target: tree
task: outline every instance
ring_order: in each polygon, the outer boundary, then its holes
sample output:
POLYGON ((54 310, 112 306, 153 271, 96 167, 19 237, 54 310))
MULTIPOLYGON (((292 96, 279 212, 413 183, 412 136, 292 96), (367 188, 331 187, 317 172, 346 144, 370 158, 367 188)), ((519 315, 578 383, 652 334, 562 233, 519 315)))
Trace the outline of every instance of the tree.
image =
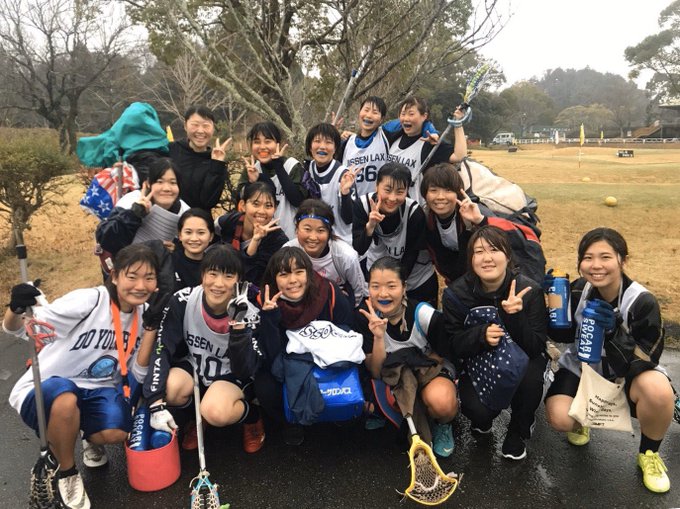
POLYGON ((588 68, 578 70, 570 69, 564 70, 560 68, 546 71, 542 79, 535 84, 552 98, 558 111, 574 106, 581 105, 601 104, 612 112, 614 125, 619 129, 621 135, 633 125, 645 123, 646 112, 649 102, 647 95, 643 90, 638 89, 635 83, 616 74, 599 72, 588 68))
POLYGON ((581 124, 583 124, 586 131, 592 133, 599 133, 601 129, 611 126, 614 122, 614 115, 609 109, 602 105, 598 104, 593 104, 589 106, 572 106, 561 111, 554 122, 559 126, 568 128, 573 133, 578 132, 581 124))
POLYGON ((35 212, 48 203, 55 203, 55 199, 62 194, 66 186, 65 182, 58 178, 73 168, 73 161, 60 152, 55 137, 50 133, 35 129, 28 137, 25 132, 13 136, 7 133, 0 137, 0 214, 7 218, 14 231, 18 233, 19 239, 10 238, 9 247, 13 246, 13 241, 21 239, 24 231, 30 227, 30 219, 35 212))
POLYGON ((502 91, 500 95, 507 103, 510 107, 512 112, 508 120, 519 131, 520 137, 525 137, 530 127, 534 125, 549 125, 553 122, 555 115, 555 109, 552 99, 535 84, 528 81, 522 81, 515 84, 511 87, 502 91))
POLYGON ((196 63, 199 70, 220 93, 230 96, 239 106, 277 123, 295 144, 304 138, 306 115, 311 113, 319 120, 315 105, 310 104, 310 97, 326 102, 326 112, 331 101, 339 103, 353 67, 362 71, 349 89, 350 101, 371 91, 381 93, 384 87, 399 83, 398 94, 408 93, 416 85, 418 75, 425 75, 432 67, 450 65, 470 51, 484 44, 500 26, 495 0, 485 2, 481 11, 473 11, 468 0, 370 0, 294 0, 251 3, 234 0, 196 1, 189 3, 184 0, 127 1, 132 15, 149 29, 152 51, 169 64, 178 54, 178 47, 191 52, 206 53, 196 63))
POLYGON ((677 98, 680 94, 680 1, 676 0, 670 3, 659 15, 658 24, 661 29, 658 33, 648 36, 636 45, 626 48, 624 55, 626 59, 633 67, 631 77, 636 78, 641 71, 647 69, 653 71, 654 75, 647 85, 648 90, 652 91, 659 100, 677 98))
POLYGON ((45 120, 48 126, 59 131, 60 148, 70 154, 75 149, 76 137, 76 126, 81 98, 101 77, 105 70, 125 53, 126 43, 124 36, 127 26, 124 18, 112 11, 113 7, 104 0, 30 0, 0 0, 0 49, 11 64, 3 69, 9 78, 3 83, 17 100, 11 107, 34 112, 45 120))

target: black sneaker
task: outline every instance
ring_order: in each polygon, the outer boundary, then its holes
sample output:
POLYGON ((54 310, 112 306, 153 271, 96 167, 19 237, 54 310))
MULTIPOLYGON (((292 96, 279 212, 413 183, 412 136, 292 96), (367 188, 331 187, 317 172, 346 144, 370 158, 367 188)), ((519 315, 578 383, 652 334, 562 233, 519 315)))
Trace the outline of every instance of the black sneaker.
POLYGON ((525 444, 519 432, 510 429, 507 433, 503 443, 501 451, 504 458, 515 460, 521 460, 527 456, 525 444))
POLYGON ((304 429, 302 425, 296 424, 289 424, 283 429, 284 440, 287 445, 294 446, 298 446, 302 444, 304 440, 304 429))

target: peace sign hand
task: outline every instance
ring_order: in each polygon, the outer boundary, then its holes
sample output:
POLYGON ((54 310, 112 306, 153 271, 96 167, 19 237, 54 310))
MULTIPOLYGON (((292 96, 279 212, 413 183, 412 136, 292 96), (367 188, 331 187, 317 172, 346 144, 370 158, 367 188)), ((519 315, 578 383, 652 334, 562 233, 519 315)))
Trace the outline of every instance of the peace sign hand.
POLYGON ((530 291, 532 287, 527 287, 519 292, 520 293, 515 294, 516 286, 516 279, 511 282, 508 298, 500 303, 507 314, 514 314, 522 311, 523 307, 523 302, 522 297, 530 291))
POLYGON ((365 300, 369 311, 360 308, 359 311, 363 316, 367 318, 369 330, 373 333, 375 339, 384 339, 388 320, 385 318, 380 318, 376 313, 369 298, 365 300))
POLYGON ((473 224, 478 225, 483 221, 484 217, 479 208, 478 204, 473 202, 465 192, 465 191, 462 187, 460 191, 464 198, 462 201, 457 199, 456 201, 459 207, 460 214, 463 219, 473 224))
POLYGON ((258 223, 254 223, 253 235, 252 240, 258 242, 262 240, 269 233, 276 230, 282 228, 277 224, 280 219, 276 218, 264 225, 258 223))
POLYGON ((278 142, 276 146, 276 151, 275 153, 271 155, 271 159, 278 159, 284 156, 284 151, 288 148, 288 144, 283 144, 282 148, 278 142))
POLYGON ((143 206, 147 214, 149 213, 153 204, 153 200, 152 202, 154 191, 150 188, 149 183, 145 181, 142 186, 141 193, 137 201, 137 203, 143 206))
POLYGON ((264 296, 264 300, 262 304, 262 311, 270 311, 275 309, 278 307, 277 302, 283 293, 280 290, 277 294, 270 298, 270 292, 269 285, 265 285, 264 296))
POLYGON ((355 168, 355 165, 351 165, 342 175, 340 181, 340 190, 342 195, 346 195, 350 192, 358 174, 363 170, 363 167, 359 168, 355 168))
POLYGON ((241 157, 246 167, 248 180, 251 183, 255 183, 259 178, 259 171, 255 165, 255 158, 251 155, 249 160, 245 157, 241 157))
POLYGON ((215 146, 212 150, 211 155, 212 159, 222 161, 224 161, 226 156, 226 152, 228 148, 232 143, 232 139, 230 136, 224 143, 220 144, 220 139, 217 137, 215 146))
POLYGON ((339 130, 342 126, 344 123, 344 117, 340 117, 336 119, 336 115, 335 112, 331 112, 331 122, 329 122, 339 130))
POLYGON ((379 195, 377 202, 370 198, 369 199, 371 210, 368 217, 368 221, 366 227, 368 233, 372 236, 373 232, 378 224, 384 220, 385 216, 384 214, 380 213, 381 199, 379 195))

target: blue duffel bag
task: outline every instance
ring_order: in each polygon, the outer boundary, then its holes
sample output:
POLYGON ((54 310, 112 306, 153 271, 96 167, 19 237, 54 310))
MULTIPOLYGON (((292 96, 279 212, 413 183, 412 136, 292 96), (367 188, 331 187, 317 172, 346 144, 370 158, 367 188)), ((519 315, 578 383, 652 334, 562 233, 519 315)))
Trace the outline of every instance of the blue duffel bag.
MULTIPOLYGON (((317 366, 313 368, 312 373, 318 384, 324 403, 324 409, 314 422, 334 422, 354 419, 362 415, 364 406, 364 397, 360 381, 358 369, 356 365, 344 368, 337 368, 331 367, 324 369, 317 366)), ((298 423, 295 415, 291 412, 287 395, 287 388, 284 382, 283 391, 284 411, 287 421, 291 423, 298 423)))

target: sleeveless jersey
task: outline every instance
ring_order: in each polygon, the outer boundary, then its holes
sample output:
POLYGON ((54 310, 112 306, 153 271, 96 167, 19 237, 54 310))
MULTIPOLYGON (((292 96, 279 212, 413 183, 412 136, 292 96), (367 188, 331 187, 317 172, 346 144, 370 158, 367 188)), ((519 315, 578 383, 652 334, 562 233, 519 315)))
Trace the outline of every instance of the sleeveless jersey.
MULTIPOLYGON (((398 260, 402 258, 406 248, 408 220, 418 207, 418 203, 414 200, 407 197, 405 202, 400 208, 398 212, 401 216, 400 225, 395 232, 384 236, 377 233, 379 225, 374 232, 372 241, 366 253, 366 267, 368 271, 375 261, 384 256, 390 256, 398 260)), ((428 250, 420 250, 416 262, 407 280, 407 288, 416 289, 428 280, 435 273, 428 250)), ((370 214, 370 206, 371 193, 361 197, 360 201, 367 215, 370 214)))
MULTIPOLYGON (((204 385, 209 386, 216 378, 231 373, 230 362, 227 356, 227 350, 230 333, 218 333, 210 329, 203 318, 202 302, 204 291, 202 285, 192 289, 188 288, 176 293, 180 300, 186 299, 187 302, 183 320, 184 337, 194 364, 198 365, 198 377, 204 385)), ((258 313, 257 308, 248 301, 248 311, 246 316, 250 317, 258 313)))
MULTIPOLYGON (((343 220, 340 213, 341 202, 340 185, 340 180, 343 174, 347 171, 346 167, 336 160, 332 161, 330 165, 323 174, 318 171, 316 162, 312 160, 309 166, 309 170, 312 177, 317 183, 320 188, 321 195, 320 199, 332 207, 335 219, 335 223, 333 227, 333 232, 344 241, 352 243, 352 223, 347 224, 343 220)), ((349 192, 355 199, 355 194, 353 190, 349 192)))
MULTIPOLYGON (((581 362, 577 357, 580 328, 583 318, 583 312, 592 289, 592 285, 587 282, 584 287, 576 310, 574 314, 574 320, 576 321, 575 342, 569 346, 559 360, 559 365, 569 370, 580 377, 581 373, 581 362)), ((630 308, 640 295, 650 292, 646 288, 637 282, 633 281, 620 298, 619 309, 623 322, 621 325, 627 333, 630 329, 628 323, 630 308)), ((589 365, 599 374, 603 376, 602 362, 589 365)), ((602 358, 606 357, 606 352, 603 344, 602 353, 602 358)), ((661 366, 657 366, 657 370, 665 373, 665 371, 661 366)))
POLYGON ((355 183, 356 187, 357 196, 361 196, 375 191, 375 187, 378 170, 388 161, 389 144, 382 127, 379 127, 373 138, 368 146, 364 148, 358 147, 356 143, 357 139, 357 134, 352 135, 346 142, 342 163, 347 167, 354 166, 364 168, 357 176, 355 183))
POLYGON ((428 142, 419 139, 407 148, 403 149, 399 148, 399 144, 402 138, 401 136, 390 145, 388 160, 398 162, 408 167, 411 173, 411 186, 409 190, 409 197, 417 201, 422 208, 426 202, 420 193, 420 185, 422 178, 422 172, 419 172, 422 161, 422 153, 424 144, 428 142))
MULTIPOLYGON (((295 238, 295 232, 294 217, 296 209, 288 200, 279 181, 278 177, 275 173, 271 178, 276 190, 276 197, 278 204, 274 216, 279 219, 279 225, 288 238, 295 238)), ((284 163, 284 169, 289 175, 293 167, 300 163, 295 159, 289 156, 284 163)), ((261 174, 262 168, 260 162, 256 161, 255 166, 261 174)))
POLYGON ((427 338, 429 327, 433 316, 436 311, 431 305, 425 302, 421 302, 417 306, 414 313, 414 323, 409 337, 406 341, 393 338, 386 332, 384 336, 385 348, 387 354, 406 348, 416 347, 426 354, 431 353, 431 348, 427 338))

